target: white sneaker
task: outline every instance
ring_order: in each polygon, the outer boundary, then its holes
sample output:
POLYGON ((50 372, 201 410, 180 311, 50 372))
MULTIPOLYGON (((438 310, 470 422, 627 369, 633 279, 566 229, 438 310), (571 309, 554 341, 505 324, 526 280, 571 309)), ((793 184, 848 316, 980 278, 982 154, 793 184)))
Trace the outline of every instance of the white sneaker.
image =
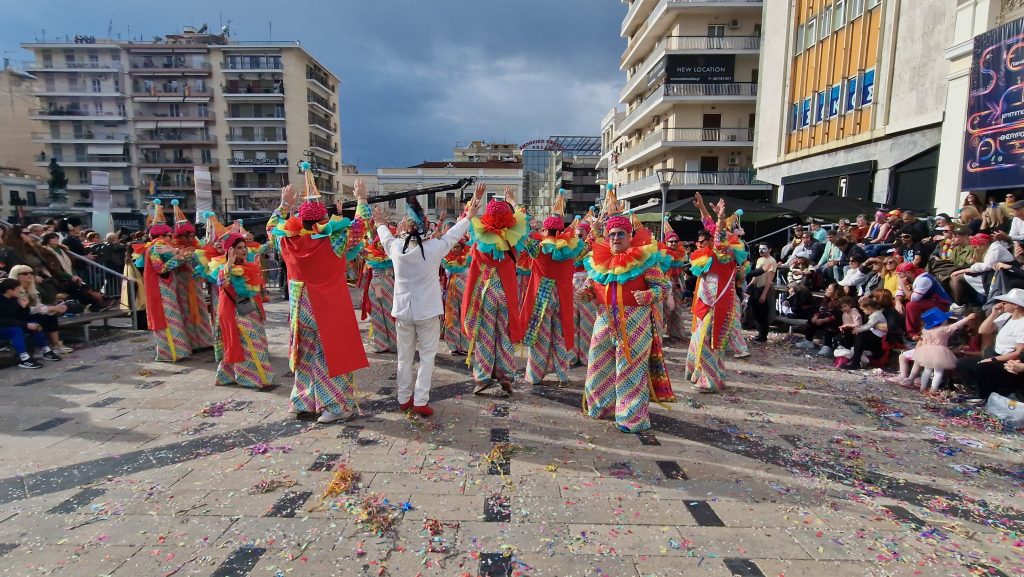
POLYGON ((830 357, 833 353, 833 349, 827 345, 823 345, 817 352, 818 356, 825 357, 830 357))
POLYGON ((733 358, 738 359, 742 359, 750 357, 752 355, 748 352, 739 352, 741 353, 736 353, 733 358))
POLYGON ((68 354, 73 353, 75 349, 67 346, 61 343, 53 349, 59 354, 68 354))
POLYGON ((804 340, 797 343, 796 346, 799 349, 806 350, 810 350, 816 347, 813 342, 804 340))
POLYGON ((949 312, 954 313, 952 314, 958 315, 963 313, 966 307, 963 305, 951 304, 949 308, 949 312))
POLYGON ((340 413, 332 413, 325 410, 317 420, 318 423, 324 423, 322 424, 330 423, 350 418, 354 413, 351 411, 343 411, 340 413))
POLYGON ((853 355, 853 351, 849 349, 843 347, 839 347, 835 349, 833 354, 835 358, 839 358, 843 357, 848 359, 852 359, 853 355))

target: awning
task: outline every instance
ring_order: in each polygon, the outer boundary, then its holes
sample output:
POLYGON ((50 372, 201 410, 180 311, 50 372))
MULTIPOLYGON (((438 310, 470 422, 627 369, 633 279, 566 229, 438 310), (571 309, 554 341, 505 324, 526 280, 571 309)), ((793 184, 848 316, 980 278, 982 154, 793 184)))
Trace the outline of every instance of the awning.
POLYGON ((157 174, 157 175, 161 174, 161 169, 157 168, 141 168, 140 170, 140 174, 157 174))
POLYGON ((162 120, 157 123, 159 128, 201 128, 206 124, 202 121, 166 121, 162 120))
POLYGON ((158 124, 154 121, 135 121, 135 129, 155 129, 158 124))
POLYGON ((87 146, 87 154, 92 155, 109 155, 124 156, 124 144, 91 144, 87 146))

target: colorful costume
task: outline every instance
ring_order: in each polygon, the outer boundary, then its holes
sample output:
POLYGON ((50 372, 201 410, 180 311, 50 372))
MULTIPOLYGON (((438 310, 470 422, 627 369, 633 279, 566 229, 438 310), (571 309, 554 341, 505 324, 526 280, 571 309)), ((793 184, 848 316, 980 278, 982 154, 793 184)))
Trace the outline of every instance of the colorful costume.
POLYGON ((715 392, 724 387, 724 350, 729 339, 728 333, 732 323, 736 322, 737 298, 734 284, 738 266, 748 259, 746 249, 737 236, 716 230, 713 236, 713 247, 695 250, 690 256, 691 270, 698 278, 693 300, 693 324, 684 375, 702 392, 715 392))
MULTIPOLYGON (((532 271, 521 311, 522 318, 529 324, 523 342, 528 349, 526 380, 532 384, 539 384, 547 374, 554 372, 559 382, 567 382, 569 366, 575 338, 573 300, 573 270, 576 257, 582 253, 585 244, 579 240, 574 229, 568 229, 559 233, 531 240, 528 244, 532 262, 532 271)), ((550 216, 544 223, 544 229, 550 231, 561 230, 564 226, 563 216, 550 216)))
POLYGON ((525 297, 530 282, 530 278, 532 270, 532 255, 525 251, 518 254, 516 261, 516 274, 518 295, 520 300, 517 304, 521 306, 525 297))
POLYGON ((247 250, 246 261, 240 264, 236 262, 228 263, 234 244, 245 241, 238 235, 230 235, 223 243, 229 255, 215 257, 210 262, 204 276, 218 287, 218 297, 217 322, 214 328, 215 341, 214 345, 215 357, 218 362, 215 385, 237 384, 249 388, 262 388, 271 386, 274 378, 271 367, 264 324, 265 320, 261 291, 264 281, 257 251, 247 250))
MULTIPOLYGON (((574 301, 574 318, 575 332, 574 345, 572 353, 574 363, 586 365, 597 311, 595 302, 591 299, 581 299, 575 298, 575 294, 579 292, 586 285, 588 277, 584 263, 590 252, 592 239, 588 236, 580 240, 584 245, 584 250, 575 258, 573 279, 574 301)), ((589 223, 580 223, 580 229, 586 228, 589 233, 589 223)))
POLYGON ((362 308, 362 320, 370 319, 370 335, 373 350, 378 353, 397 352, 395 320, 391 313, 395 287, 393 264, 381 245, 378 237, 364 249, 363 254, 366 264, 362 308))
MULTIPOLYGON (((675 249, 666 244, 661 249, 662 262, 661 263, 662 269, 670 285, 674 308, 668 309, 668 299, 665 300, 665 308, 664 317, 668 338, 680 340, 686 338, 685 323, 683 312, 683 274, 688 262, 688 256, 684 248, 675 249)), ((678 236, 673 232, 666 234, 666 241, 673 239, 678 240, 678 236)))
MULTIPOLYGON (((328 412, 336 415, 355 407, 353 371, 369 366, 345 278, 347 255, 359 246, 364 223, 334 216, 325 222, 326 210, 308 199, 299 210, 299 216, 291 216, 275 211, 268 223, 268 234, 278 242, 278 249, 287 267, 290 305, 290 329, 289 365, 295 376, 291 397, 292 409, 299 412, 328 412), (303 221, 317 223, 306 229, 303 221)), ((366 211, 365 204, 360 204, 356 211, 366 211)))
MULTIPOLYGON (((597 301, 597 316, 589 352, 587 377, 584 392, 584 410, 590 418, 603 418, 613 414, 620 431, 634 433, 650 429, 648 404, 651 399, 669 401, 674 399, 663 360, 652 354, 660 347, 660 338, 655 329, 653 308, 665 297, 669 286, 659 266, 658 243, 645 227, 635 233, 628 250, 614 255, 607 240, 596 241, 586 262, 590 282, 585 291, 597 301)), ((626 217, 613 217, 608 220, 606 229, 621 228, 632 230, 626 217)))
POLYGON ((175 198, 171 203, 174 207, 175 221, 173 245, 184 254, 179 265, 173 272, 175 279, 174 284, 180 308, 184 316, 184 326, 191 350, 196 351, 214 346, 213 329, 205 295, 205 280, 196 274, 196 267, 201 263, 195 252, 203 249, 195 237, 195 227, 186 219, 175 198))
POLYGON ((463 329, 469 338, 469 352, 466 364, 472 367, 477 393, 499 381, 506 394, 511 393, 511 383, 515 377, 513 344, 521 341, 526 330, 518 309, 519 297, 516 269, 516 254, 524 249, 527 232, 526 212, 522 210, 513 210, 506 201, 494 199, 488 204, 483 217, 472 219, 470 231, 472 250, 465 297, 462 304, 462 317, 463 329))
POLYGON ((175 250, 166 237, 172 233, 172 229, 164 223, 162 208, 156 200, 156 215, 153 225, 150 229, 150 236, 155 240, 143 245, 135 245, 133 249, 137 255, 136 266, 143 269, 145 296, 149 330, 153 332, 156 349, 156 360, 174 362, 191 356, 192 350, 184 326, 185 322, 177 294, 176 279, 173 272, 181 263, 175 250))
POLYGON ((443 337, 452 353, 465 353, 468 349, 468 338, 463 330, 461 319, 461 308, 466 288, 466 276, 471 260, 469 251, 464 244, 460 243, 447 255, 442 260, 442 267, 447 275, 444 299, 444 314, 443 337))

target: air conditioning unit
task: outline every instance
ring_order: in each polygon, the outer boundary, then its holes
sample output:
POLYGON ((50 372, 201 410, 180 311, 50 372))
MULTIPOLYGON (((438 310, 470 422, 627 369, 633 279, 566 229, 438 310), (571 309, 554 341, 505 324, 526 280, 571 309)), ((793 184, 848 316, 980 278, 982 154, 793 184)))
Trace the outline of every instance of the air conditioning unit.
POLYGON ((729 21, 728 26, 731 29, 736 29, 740 27, 740 23, 738 19, 733 19, 729 21))
POLYGON ((729 156, 727 162, 728 166, 738 166, 740 163, 740 157, 738 156, 729 156))

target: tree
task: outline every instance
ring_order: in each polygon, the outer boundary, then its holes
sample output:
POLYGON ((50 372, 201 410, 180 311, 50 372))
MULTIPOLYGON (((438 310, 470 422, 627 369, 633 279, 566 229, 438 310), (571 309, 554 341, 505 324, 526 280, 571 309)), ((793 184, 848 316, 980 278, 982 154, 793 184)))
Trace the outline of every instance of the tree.
POLYGON ((48 168, 50 174, 49 185, 49 195, 52 203, 62 202, 66 202, 66 187, 69 181, 63 169, 57 162, 56 158, 51 158, 48 168))

